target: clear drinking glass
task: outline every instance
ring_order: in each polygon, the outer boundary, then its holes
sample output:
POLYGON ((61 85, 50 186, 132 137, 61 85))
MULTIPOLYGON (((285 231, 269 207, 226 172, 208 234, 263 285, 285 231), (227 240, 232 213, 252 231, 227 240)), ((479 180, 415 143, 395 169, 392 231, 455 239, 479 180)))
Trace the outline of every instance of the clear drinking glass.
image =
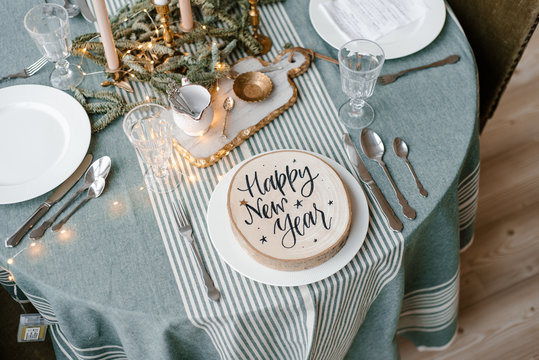
POLYGON ((64 7, 56 4, 40 4, 29 10, 25 16, 24 23, 26 29, 36 44, 42 54, 50 61, 56 63, 55 70, 51 73, 50 80, 52 85, 56 88, 65 90, 72 86, 76 86, 80 84, 83 78, 82 74, 76 67, 71 65, 66 59, 70 54, 71 46, 70 32, 69 27, 68 14, 64 7))
POLYGON ((161 193, 173 191, 178 184, 173 177, 168 165, 168 161, 172 154, 172 118, 170 112, 162 106, 155 104, 142 104, 132 109, 125 117, 123 123, 123 128, 125 133, 141 158, 149 166, 144 175, 144 179, 146 184, 149 189, 155 192, 161 193))
POLYGON ((384 53, 381 47, 373 41, 361 39, 357 39, 348 42, 341 47, 338 54, 341 79, 343 92, 350 97, 350 101, 342 105, 339 111, 339 116, 342 122, 348 127, 356 129, 366 127, 372 123, 374 119, 374 110, 365 100, 372 95, 379 75, 385 59, 384 53))

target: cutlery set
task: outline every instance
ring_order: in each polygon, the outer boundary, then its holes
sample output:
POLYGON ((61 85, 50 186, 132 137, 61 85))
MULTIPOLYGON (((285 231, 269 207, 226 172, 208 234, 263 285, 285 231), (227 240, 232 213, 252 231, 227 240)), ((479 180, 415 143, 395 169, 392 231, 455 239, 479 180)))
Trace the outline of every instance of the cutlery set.
POLYGON ((90 166, 93 156, 88 153, 79 166, 72 175, 59 186, 53 193, 30 217, 14 234, 5 241, 5 247, 13 247, 17 246, 24 236, 45 214, 51 207, 66 195, 73 186, 77 183, 84 173, 86 173, 84 183, 78 190, 62 207, 59 211, 41 225, 30 233, 30 238, 36 240, 42 237, 44 233, 54 222, 59 215, 84 191, 88 190, 86 198, 76 206, 76 208, 57 224, 52 227, 53 231, 58 231, 77 210, 85 203, 91 199, 99 196, 102 192, 105 186, 105 179, 110 171, 111 161, 109 157, 105 156, 97 160, 90 166))
MULTIPOLYGON (((402 223, 398 218, 382 193, 374 181, 362 160, 349 135, 345 133, 342 138, 349 158, 358 171, 360 179, 371 192, 375 200, 380 207, 386 220, 391 228, 395 231, 401 231, 403 227, 402 223)), ((382 168, 392 186, 404 214, 408 219, 412 220, 416 218, 416 211, 410 206, 405 198, 398 188, 384 162, 383 157, 385 150, 383 142, 378 134, 369 128, 364 128, 361 133, 360 142, 362 150, 366 157, 378 163, 382 168)), ((408 160, 408 146, 400 137, 394 138, 393 148, 396 155, 404 160, 414 179, 418 188, 420 194, 424 197, 428 196, 428 192, 424 188, 408 160)))

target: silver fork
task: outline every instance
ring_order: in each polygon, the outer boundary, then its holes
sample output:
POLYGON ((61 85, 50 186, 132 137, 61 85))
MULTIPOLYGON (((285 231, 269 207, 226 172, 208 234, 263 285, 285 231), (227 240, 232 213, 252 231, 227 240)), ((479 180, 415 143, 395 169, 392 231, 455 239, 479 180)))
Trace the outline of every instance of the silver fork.
POLYGON ((32 64, 23 70, 17 73, 11 74, 4 77, 0 78, 0 81, 17 78, 26 78, 31 76, 38 72, 48 61, 45 57, 42 57, 32 64))
POLYGON ((424 69, 434 67, 442 66, 448 64, 454 64, 461 58, 457 55, 451 55, 446 58, 433 63, 400 71, 400 72, 393 74, 388 74, 379 76, 377 80, 377 84, 382 85, 386 85, 392 83, 405 74, 410 72, 424 69))
POLYGON ((204 280, 204 284, 206 288, 208 297, 213 301, 219 301, 221 296, 220 292, 216 289, 212 280, 205 268, 203 262, 196 246, 195 247, 194 238, 192 232, 192 227, 186 215, 186 213, 181 203, 179 204, 180 208, 178 209, 177 205, 173 202, 173 209, 176 222, 181 236, 187 239, 195 256, 204 280))

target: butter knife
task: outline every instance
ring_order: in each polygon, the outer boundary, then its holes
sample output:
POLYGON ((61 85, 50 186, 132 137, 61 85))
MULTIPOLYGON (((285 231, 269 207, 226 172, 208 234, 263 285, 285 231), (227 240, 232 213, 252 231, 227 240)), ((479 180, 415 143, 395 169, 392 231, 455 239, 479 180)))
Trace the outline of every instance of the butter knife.
POLYGON ((83 16, 87 21, 92 23, 96 21, 96 19, 94 15, 90 9, 87 3, 87 0, 76 0, 76 2, 80 9, 83 16))
POLYGON ((369 190, 380 207, 385 218, 390 227, 395 231, 402 231, 403 225, 399 218, 396 215, 370 174, 363 162, 348 133, 344 133, 342 137, 347 154, 350 160, 358 172, 360 179, 369 190))
POLYGON ((5 241, 5 247, 13 247, 17 246, 26 233, 30 230, 49 209, 54 204, 58 201, 73 187, 86 171, 90 164, 93 158, 93 154, 87 154, 74 173, 67 178, 53 193, 25 222, 12 236, 5 241))

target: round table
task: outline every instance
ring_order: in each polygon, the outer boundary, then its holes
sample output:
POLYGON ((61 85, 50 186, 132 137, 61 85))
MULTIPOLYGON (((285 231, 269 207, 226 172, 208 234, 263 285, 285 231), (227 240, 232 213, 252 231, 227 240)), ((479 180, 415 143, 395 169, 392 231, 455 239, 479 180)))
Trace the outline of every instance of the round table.
MULTIPOLYGON (((369 195, 371 221, 365 244, 352 262, 330 278, 309 285, 286 288, 259 284, 238 274, 225 264, 212 246, 206 227, 205 211, 212 191, 221 177, 236 164, 260 152, 282 148, 298 148, 320 153, 341 163, 356 176, 339 139, 344 129, 337 119, 337 107, 347 99, 340 89, 338 66, 317 59, 307 73, 296 79, 300 96, 294 106, 215 165, 205 169, 195 168, 176 155, 183 182, 178 192, 164 195, 148 192, 142 181, 143 166, 123 133, 120 119, 93 136, 89 150, 96 158, 108 154, 114 164, 103 196, 90 202, 71 219, 63 233, 47 232, 40 245, 22 252, 10 266, 6 262, 31 241, 26 237, 17 249, 0 248, 0 282, 20 300, 26 296, 51 324, 50 331, 58 358, 160 359, 267 358, 298 359, 311 358, 398 358, 394 334, 402 334, 424 348, 443 347, 456 333, 459 251, 472 240, 479 169, 477 115, 477 76, 472 52, 456 21, 448 15, 442 33, 427 48, 407 57, 386 62, 381 73, 391 73, 458 54, 462 59, 456 64, 410 74, 389 85, 377 87, 370 101, 377 114, 371 128, 380 134, 386 146, 385 161, 399 188, 418 213, 414 221, 405 219, 385 175, 376 163, 364 157, 364 162, 404 226, 402 233, 393 233, 383 220, 380 210, 369 195), (182 200, 192 221, 197 244, 209 272, 223 296, 218 304, 208 300, 188 244, 180 237, 173 221, 171 203, 182 200), (422 198, 403 161, 392 152, 392 140, 399 135, 410 146, 410 160, 430 196, 422 198), (8 273, 15 277, 15 283, 7 279, 8 273)), ((272 59, 287 41, 335 58, 337 52, 318 37, 308 20, 308 0, 296 0, 261 8, 261 32, 271 37, 275 47, 265 58, 272 59)), ((23 29, 22 18, 34 2, 27 0, 6 4, 0 13, 14 31, 3 35, 8 50, 0 68, 2 73, 16 70, 40 56, 23 29)), ((0 206, 1 236, 6 238, 47 198, 47 194, 22 203, 0 206)), ((26 83, 48 84, 50 65, 32 78, 1 83, 1 87, 26 83)), ((96 31, 80 17, 70 20, 74 35, 96 31)), ((98 90, 102 76, 87 77, 81 87, 98 90)), ((153 90, 146 84, 136 84, 135 98, 141 100, 153 90)), ((350 135, 359 149, 359 131, 351 131, 350 135)), ((110 13, 116 11, 118 2, 106 1, 110 13)))

